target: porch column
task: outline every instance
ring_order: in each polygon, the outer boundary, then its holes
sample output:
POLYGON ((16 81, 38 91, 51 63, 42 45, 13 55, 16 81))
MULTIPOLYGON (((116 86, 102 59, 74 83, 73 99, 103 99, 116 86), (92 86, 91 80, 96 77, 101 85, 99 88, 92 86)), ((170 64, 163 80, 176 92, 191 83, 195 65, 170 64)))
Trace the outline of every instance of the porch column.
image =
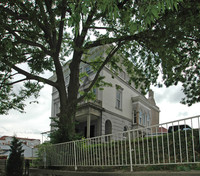
POLYGON ((90 138, 90 125, 91 117, 90 112, 87 117, 87 138, 90 138))

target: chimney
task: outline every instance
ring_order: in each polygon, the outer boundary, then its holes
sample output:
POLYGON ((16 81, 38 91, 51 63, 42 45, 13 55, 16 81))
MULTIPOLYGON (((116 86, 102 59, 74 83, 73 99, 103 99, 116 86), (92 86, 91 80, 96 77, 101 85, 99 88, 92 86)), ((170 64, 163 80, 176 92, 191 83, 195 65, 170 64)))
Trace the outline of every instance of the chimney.
POLYGON ((150 89, 149 92, 149 98, 153 98, 154 100, 154 94, 153 90, 150 89))
POLYGON ((149 91, 149 95, 148 100, 152 103, 150 104, 156 105, 154 98, 154 94, 153 90, 150 89, 149 91))

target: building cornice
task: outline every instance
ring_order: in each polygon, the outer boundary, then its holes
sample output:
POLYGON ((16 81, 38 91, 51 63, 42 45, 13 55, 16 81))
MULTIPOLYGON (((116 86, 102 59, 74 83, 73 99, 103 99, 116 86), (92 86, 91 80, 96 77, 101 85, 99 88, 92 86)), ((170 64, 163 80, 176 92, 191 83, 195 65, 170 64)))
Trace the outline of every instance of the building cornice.
POLYGON ((114 112, 110 111, 106 109, 104 109, 104 112, 106 112, 113 115, 128 121, 132 122, 132 119, 130 119, 121 115, 118 114, 114 112))
POLYGON ((132 102, 132 103, 136 103, 139 102, 150 108, 152 108, 159 112, 160 112, 159 107, 150 103, 146 97, 139 95, 140 96, 133 97, 131 98, 132 102))
POLYGON ((88 107, 94 108, 94 109, 103 111, 104 109, 102 106, 102 105, 101 101, 98 102, 101 104, 98 104, 94 102, 88 102, 81 104, 78 106, 78 110, 88 107))

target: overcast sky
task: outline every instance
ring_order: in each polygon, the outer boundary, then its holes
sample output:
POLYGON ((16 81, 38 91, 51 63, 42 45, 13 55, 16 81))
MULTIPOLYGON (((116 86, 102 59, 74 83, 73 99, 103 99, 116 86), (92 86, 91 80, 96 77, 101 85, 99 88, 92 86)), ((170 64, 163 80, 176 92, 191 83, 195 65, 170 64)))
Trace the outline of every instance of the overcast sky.
MULTIPOLYGON (((42 136, 41 133, 50 130, 50 122, 49 118, 51 114, 51 87, 45 86, 41 92, 41 96, 38 98, 39 104, 27 104, 26 113, 22 114, 16 111, 10 111, 9 115, 0 115, 0 136, 7 135, 16 135, 19 137, 23 137, 34 138, 42 140, 42 136)), ((181 85, 177 86, 173 86, 169 88, 154 88, 154 94, 156 102, 160 109, 160 123, 166 122, 170 121, 189 117, 197 115, 200 115, 200 103, 194 104, 193 106, 189 107, 185 105, 180 104, 180 99, 184 96, 181 90, 181 85)))

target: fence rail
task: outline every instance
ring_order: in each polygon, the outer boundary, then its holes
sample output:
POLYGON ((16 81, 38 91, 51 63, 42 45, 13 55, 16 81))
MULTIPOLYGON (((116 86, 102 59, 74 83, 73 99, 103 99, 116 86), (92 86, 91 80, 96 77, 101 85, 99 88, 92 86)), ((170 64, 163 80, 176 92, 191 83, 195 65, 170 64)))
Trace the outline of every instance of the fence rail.
POLYGON ((69 142, 52 145, 47 147, 45 151, 45 161, 44 159, 45 166, 73 166, 76 168, 79 166, 130 166, 132 171, 132 166, 145 165, 175 164, 194 163, 200 163, 200 116, 197 116, 189 118, 170 122, 148 127, 126 131, 124 132, 80 140, 69 142))

